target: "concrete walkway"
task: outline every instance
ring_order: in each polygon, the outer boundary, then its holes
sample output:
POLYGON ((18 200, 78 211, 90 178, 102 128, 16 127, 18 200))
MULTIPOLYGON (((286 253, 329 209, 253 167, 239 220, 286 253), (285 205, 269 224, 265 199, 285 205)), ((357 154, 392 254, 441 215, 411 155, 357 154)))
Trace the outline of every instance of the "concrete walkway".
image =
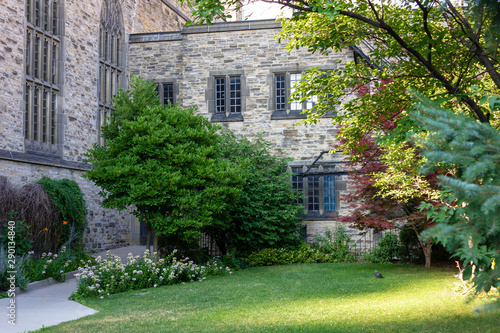
MULTIPOLYGON (((16 293, 15 298, 8 298, 0 299, 0 332, 5 333, 14 333, 31 331, 69 321, 97 313, 97 311, 82 305, 76 302, 68 300, 72 292, 76 290, 76 280, 70 275, 65 283, 52 283, 46 280, 30 284, 28 291, 24 292, 16 293), (9 323, 11 313, 15 314, 15 326, 9 323)), ((142 257, 146 246, 130 246, 111 250, 111 253, 120 256, 125 263, 129 252, 142 257)), ((105 259, 107 251, 96 253, 96 256, 100 255, 105 259)))

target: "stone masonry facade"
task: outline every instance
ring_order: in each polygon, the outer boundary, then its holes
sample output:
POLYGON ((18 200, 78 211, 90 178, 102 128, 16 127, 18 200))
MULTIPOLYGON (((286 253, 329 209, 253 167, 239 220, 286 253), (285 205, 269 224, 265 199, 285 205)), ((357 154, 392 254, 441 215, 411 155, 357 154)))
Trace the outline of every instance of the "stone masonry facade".
MULTIPOLYGON (((63 178, 74 179, 79 185, 84 193, 88 208, 88 226, 84 239, 88 248, 98 250, 130 244, 130 226, 134 219, 130 212, 121 212, 100 208, 101 198, 97 195, 100 189, 83 178, 81 174, 91 166, 84 163, 84 153, 97 141, 97 88, 99 65, 98 57, 99 21, 102 7, 105 0, 60 0, 63 9, 59 18, 61 40, 60 45, 62 49, 58 58, 58 64, 62 69, 60 86, 62 87, 57 100, 58 107, 57 126, 61 138, 58 155, 33 154, 26 151, 24 133, 24 87, 26 52, 26 16, 27 0, 1 0, 0 5, 0 29, 2 33, 0 40, 0 94, 0 175, 6 176, 15 184, 20 185, 37 180, 44 175, 58 179, 63 178)), ((121 10, 126 43, 131 33, 147 33, 157 31, 180 30, 188 18, 189 11, 182 9, 176 1, 152 0, 118 0, 121 10)))
MULTIPOLYGON (((273 91, 274 87, 273 82, 274 73, 291 72, 302 72, 313 67, 329 70, 334 69, 340 59, 344 62, 353 60, 353 52, 349 50, 327 56, 309 53, 306 49, 296 49, 289 53, 274 37, 279 31, 281 25, 273 20, 219 23, 208 26, 192 26, 179 31, 131 35, 129 49, 129 67, 131 75, 140 76, 147 80, 175 82, 176 101, 182 107, 196 106, 200 114, 245 137, 254 138, 259 134, 270 142, 274 153, 293 158, 292 166, 311 165, 321 152, 333 149, 336 143, 334 138, 337 131, 330 118, 321 119, 317 124, 307 126, 299 122, 305 117, 276 117, 274 111, 273 91), (240 118, 233 121, 229 119, 216 120, 210 105, 214 92, 211 82, 214 76, 241 74, 244 105, 240 118)), ((345 213, 350 207, 341 201, 341 196, 346 190, 346 175, 340 173, 337 177, 337 215, 326 219, 320 217, 306 219, 308 240, 322 233, 328 228, 332 229, 337 222, 337 217, 345 213)), ((324 154, 318 163, 338 162, 343 159, 341 154, 324 154)), ((343 171, 339 163, 338 171, 343 171)))

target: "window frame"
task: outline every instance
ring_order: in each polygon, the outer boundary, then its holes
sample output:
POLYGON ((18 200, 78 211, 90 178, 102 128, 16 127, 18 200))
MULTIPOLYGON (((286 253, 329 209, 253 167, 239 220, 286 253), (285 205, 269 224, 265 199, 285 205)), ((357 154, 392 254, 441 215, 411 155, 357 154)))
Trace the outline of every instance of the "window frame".
POLYGON ((243 115, 246 109, 246 98, 249 94, 246 84, 246 78, 242 69, 237 71, 213 71, 209 73, 208 83, 208 87, 205 92, 205 99, 207 102, 208 112, 212 114, 211 121, 216 122, 243 121, 243 115))
POLYGON ((303 175, 309 168, 311 164, 306 161, 294 161, 289 164, 288 171, 292 174, 291 179, 292 190, 301 191, 304 195, 296 202, 303 205, 305 212, 304 217, 307 219, 325 219, 334 218, 339 215, 340 203, 340 192, 348 190, 347 189, 344 177, 348 174, 342 170, 339 165, 342 162, 328 161, 317 163, 308 171, 307 175, 303 175), (314 184, 314 189, 310 186, 314 184))
POLYGON ((61 18, 63 14, 63 0, 27 0, 25 6, 25 37, 24 60, 23 110, 24 114, 23 125, 24 146, 26 152, 39 154, 61 156, 63 146, 62 141, 63 131, 61 118, 62 114, 61 97, 64 77, 62 68, 63 64, 62 57, 64 29, 61 18))
MULTIPOLYGON (((271 69, 267 80, 271 84, 270 91, 270 97, 268 101, 268 109, 272 112, 271 117, 272 120, 285 119, 307 119, 307 112, 304 111, 313 109, 317 100, 317 96, 302 103, 298 102, 290 102, 289 98, 293 90, 294 83, 299 80, 292 80, 296 75, 300 75, 300 79, 306 72, 306 70, 312 68, 296 68, 291 68, 271 69), (280 87, 283 85, 280 77, 285 77, 284 87, 280 87)), ((336 68, 336 66, 325 65, 320 68, 326 72, 330 71, 336 68)), ((332 117, 336 114, 332 113, 326 114, 325 117, 332 117)))
POLYGON ((165 87, 167 86, 171 86, 172 88, 172 93, 171 106, 173 106, 178 103, 177 97, 179 93, 179 86, 176 79, 155 79, 155 83, 157 84, 157 88, 158 96, 162 105, 166 106, 169 105, 165 103, 165 87))
POLYGON ((105 140, 101 136, 101 126, 110 119, 113 109, 111 102, 112 97, 118 90, 126 86, 126 43, 125 28, 123 18, 123 14, 119 0, 104 0, 100 12, 98 35, 98 62, 97 95, 98 106, 97 117, 97 141, 101 146, 105 145, 105 140))

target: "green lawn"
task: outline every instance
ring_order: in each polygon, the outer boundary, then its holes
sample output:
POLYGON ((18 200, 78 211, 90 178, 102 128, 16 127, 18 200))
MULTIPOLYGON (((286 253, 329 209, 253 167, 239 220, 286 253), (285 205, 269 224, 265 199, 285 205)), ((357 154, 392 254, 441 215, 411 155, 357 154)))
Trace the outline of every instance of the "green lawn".
POLYGON ((45 332, 250 332, 488 332, 500 332, 500 316, 497 312, 474 316, 471 304, 465 304, 463 297, 456 295, 453 291, 457 279, 452 277, 453 271, 441 269, 427 270, 421 267, 397 265, 345 264, 304 264, 298 265, 253 268, 237 272, 231 276, 217 277, 203 281, 112 295, 104 299, 91 299, 86 301, 86 305, 98 310, 98 314, 43 330, 45 332), (376 279, 373 274, 375 268, 384 275, 385 279, 376 279))

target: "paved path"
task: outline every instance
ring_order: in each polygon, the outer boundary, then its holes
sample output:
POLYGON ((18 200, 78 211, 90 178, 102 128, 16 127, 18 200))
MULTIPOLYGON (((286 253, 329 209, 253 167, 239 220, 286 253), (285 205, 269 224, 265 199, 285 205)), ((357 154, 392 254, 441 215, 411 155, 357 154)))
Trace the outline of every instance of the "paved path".
MULTIPOLYGON (((73 301, 67 300, 76 287, 76 279, 69 277, 65 283, 55 283, 49 284, 47 280, 39 283, 31 284, 31 289, 26 292, 18 293, 15 298, 8 298, 0 299, 0 332, 5 333, 10 333, 25 332, 42 328, 73 320, 96 313, 97 311, 73 301), (9 314, 13 309, 8 308, 14 300, 15 310, 15 325, 9 324, 9 314)), ((131 246, 112 250, 110 252, 117 255, 125 261, 129 253, 142 256, 146 246, 131 246)), ((105 257, 106 251, 95 254, 105 257)))

